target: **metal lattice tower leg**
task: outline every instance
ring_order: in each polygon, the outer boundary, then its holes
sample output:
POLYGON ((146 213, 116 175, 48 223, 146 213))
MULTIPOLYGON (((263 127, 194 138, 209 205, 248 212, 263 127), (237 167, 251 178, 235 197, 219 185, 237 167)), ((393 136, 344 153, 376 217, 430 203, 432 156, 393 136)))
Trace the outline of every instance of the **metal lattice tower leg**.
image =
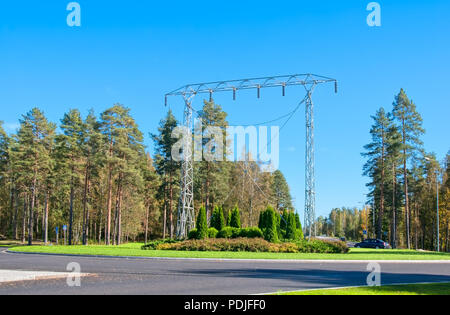
POLYGON ((312 89, 307 90, 306 109, 306 141, 305 176, 305 228, 309 237, 316 236, 316 232, 314 227, 315 215, 315 161, 314 138, 314 105, 312 101, 312 89))
MULTIPOLYGON (((184 137, 185 141, 186 141, 183 148, 183 160, 181 170, 181 181, 180 186, 181 190, 178 209, 177 239, 183 239, 187 238, 189 231, 195 227, 194 199, 193 190, 193 165, 192 142, 192 136, 184 137)), ((185 97, 184 125, 191 135, 193 129, 191 99, 193 97, 185 97)))

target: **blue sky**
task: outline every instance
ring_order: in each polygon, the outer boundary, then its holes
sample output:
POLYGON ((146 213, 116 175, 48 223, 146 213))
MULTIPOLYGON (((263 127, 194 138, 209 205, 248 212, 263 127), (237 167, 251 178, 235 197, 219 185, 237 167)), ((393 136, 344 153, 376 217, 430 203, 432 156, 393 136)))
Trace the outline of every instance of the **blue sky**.
MULTIPOLYGON (((9 1, 0 7, 0 117, 9 131, 13 131, 21 115, 35 106, 42 108, 50 120, 57 122, 69 108, 78 108, 86 114, 91 107, 98 113, 117 102, 129 107, 146 136, 146 141, 151 151, 151 143, 147 133, 153 132, 166 111, 163 94, 188 83, 309 72, 329 76, 339 80, 340 92, 335 96, 332 85, 319 87, 314 94, 316 126, 317 214, 326 215, 333 207, 360 206, 365 200, 367 178, 361 176, 364 161, 360 155, 363 145, 369 142, 370 117, 381 105, 390 110, 394 95, 403 87, 418 106, 427 132, 423 138, 426 150, 435 153, 441 160, 449 149, 450 51, 450 1, 444 0, 416 1, 379 1, 382 11, 382 27, 370 28, 366 23, 368 0, 334 1, 130 1, 80 0, 82 24, 80 28, 69 28, 66 23, 68 1, 52 0, 48 1, 9 1)), ((264 91, 261 101, 246 93, 233 102, 230 95, 217 95, 216 100, 229 114, 230 124, 251 124, 269 120, 291 111, 303 96, 301 88, 291 88, 285 98, 280 97, 280 91, 264 91)), ((288 180, 298 209, 303 216, 304 190, 304 110, 302 109, 281 133, 281 168, 288 180)), ((170 104, 180 120, 182 103, 176 100, 170 104)), ((201 99, 197 99, 194 107, 201 108, 201 99)))

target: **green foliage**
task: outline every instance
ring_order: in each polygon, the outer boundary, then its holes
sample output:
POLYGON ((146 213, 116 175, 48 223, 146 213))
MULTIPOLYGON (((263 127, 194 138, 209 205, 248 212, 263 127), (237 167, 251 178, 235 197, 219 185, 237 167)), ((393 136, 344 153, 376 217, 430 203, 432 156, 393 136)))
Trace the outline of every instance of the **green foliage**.
POLYGON ((141 247, 142 250, 156 250, 159 245, 164 244, 174 244, 178 242, 180 242, 179 241, 171 239, 166 239, 162 240, 158 240, 152 241, 146 244, 141 247))
POLYGON ((193 230, 192 228, 191 232, 190 230, 188 234, 188 239, 198 239, 198 230, 194 228, 193 230))
POLYGON ((223 208, 221 207, 216 206, 211 217, 211 221, 210 226, 215 228, 218 231, 222 230, 225 226, 225 220, 223 210, 223 208))
POLYGON ((218 231, 218 230, 212 227, 213 228, 209 228, 207 234, 208 234, 208 238, 216 238, 219 232, 218 231))
POLYGON ((285 239, 290 240, 296 240, 299 236, 297 235, 297 231, 295 219, 295 215, 293 212, 289 212, 287 216, 287 225, 286 230, 285 239))
POLYGON ((296 228, 301 230, 302 228, 301 222, 300 219, 300 215, 297 213, 295 213, 296 228))
POLYGON ((348 253, 349 249, 345 242, 338 242, 326 241, 313 239, 309 241, 305 240, 295 242, 298 248, 299 252, 304 253, 348 253))
POLYGON ((228 227, 226 227, 217 233, 217 238, 225 238, 227 239, 240 237, 241 230, 238 228, 228 227))
POLYGON ((248 227, 250 228, 245 228, 241 229, 239 235, 244 238, 264 238, 264 235, 260 228, 254 227, 248 227))
POLYGON ((208 234, 208 227, 206 215, 206 211, 205 207, 202 206, 200 209, 197 219, 196 227, 197 231, 197 239, 203 239, 207 238, 208 234))
POLYGON ((347 253, 349 249, 343 242, 325 242, 317 240, 314 240, 310 242, 304 241, 299 241, 295 243, 279 243, 275 244, 259 238, 238 238, 234 239, 217 239, 195 240, 190 240, 182 242, 157 245, 157 250, 193 251, 211 251, 234 252, 262 252, 285 253, 347 253))
POLYGON ((278 170, 273 173, 272 190, 272 194, 274 198, 275 202, 276 208, 275 210, 279 211, 291 209, 293 208, 292 202, 292 198, 291 196, 289 187, 285 178, 281 171, 278 170))
POLYGON ((297 229, 296 231, 297 235, 297 239, 301 240, 305 239, 304 238, 303 230, 301 229, 297 229))
POLYGON ((262 213, 261 217, 261 221, 259 224, 260 228, 262 231, 264 235, 264 239, 270 242, 276 243, 279 239, 278 235, 278 231, 281 230, 277 227, 279 226, 278 216, 273 207, 270 206, 262 213))
POLYGON ((227 220, 227 227, 231 227, 231 224, 232 214, 231 210, 228 211, 227 220))
POLYGON ((230 227, 238 228, 241 228, 240 212, 238 207, 237 206, 232 210, 231 214, 230 225, 230 227))

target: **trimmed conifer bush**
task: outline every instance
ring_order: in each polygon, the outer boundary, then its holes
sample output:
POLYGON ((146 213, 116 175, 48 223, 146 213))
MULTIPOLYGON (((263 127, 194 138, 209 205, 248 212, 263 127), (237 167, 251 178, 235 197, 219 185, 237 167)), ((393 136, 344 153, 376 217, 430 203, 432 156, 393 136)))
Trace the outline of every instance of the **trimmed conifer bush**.
POLYGON ((262 222, 260 222, 261 229, 264 235, 264 239, 270 242, 276 243, 280 239, 278 238, 279 222, 277 218, 278 217, 279 217, 273 208, 273 207, 269 206, 264 212, 261 217, 262 222))
POLYGON ((197 233, 197 239, 206 239, 208 235, 208 226, 207 222, 205 206, 204 208, 203 205, 200 209, 197 219, 196 225, 197 233))
POLYGON ((285 236, 285 239, 290 240, 295 240, 298 238, 296 224, 295 218, 295 214, 293 212, 289 212, 287 215, 287 224, 285 236))
POLYGON ((241 226, 240 213, 238 207, 236 206, 231 213, 230 226, 231 227, 237 228, 241 228, 241 226))
POLYGON ((198 237, 198 233, 197 229, 192 229, 188 234, 188 239, 197 239, 198 237))
POLYGON ((218 232, 217 237, 218 238, 223 238, 228 239, 240 237, 241 229, 230 227, 225 227, 220 231, 218 232))
POLYGON ((211 219, 210 226, 214 228, 218 231, 222 230, 225 226, 225 220, 224 216, 223 209, 224 208, 216 206, 214 209, 211 219))
POLYGON ((253 238, 264 238, 263 232, 259 228, 255 227, 251 227, 249 228, 245 228, 241 229, 240 233, 240 237, 253 238))
POLYGON ((218 234, 218 230, 216 228, 212 227, 208 229, 208 238, 216 238, 218 234))

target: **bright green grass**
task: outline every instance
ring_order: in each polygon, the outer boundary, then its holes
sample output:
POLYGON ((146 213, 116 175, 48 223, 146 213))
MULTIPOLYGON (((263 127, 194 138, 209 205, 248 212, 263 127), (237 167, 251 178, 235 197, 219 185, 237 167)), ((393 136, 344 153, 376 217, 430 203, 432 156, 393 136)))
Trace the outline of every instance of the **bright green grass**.
POLYGON ((363 287, 343 289, 319 290, 304 291, 284 293, 280 293, 277 295, 450 295, 450 283, 440 283, 436 284, 422 284, 400 285, 395 285, 376 287, 363 287))
MULTIPOLYGON (((0 248, 8 247, 12 247, 23 246, 23 245, 20 241, 10 240, 3 240, 1 241, 0 242, 0 248)), ((36 245, 43 245, 43 243, 41 242, 37 242, 36 245)))
POLYGON ((12 247, 9 251, 40 253, 67 254, 111 256, 150 257, 187 258, 208 258, 241 259, 275 259, 298 260, 400 260, 450 260, 450 253, 444 253, 422 252, 406 250, 381 250, 353 249, 347 254, 314 254, 292 253, 263 253, 241 252, 194 252, 172 251, 152 251, 140 249, 143 244, 139 243, 133 243, 119 246, 50 246, 12 247))

